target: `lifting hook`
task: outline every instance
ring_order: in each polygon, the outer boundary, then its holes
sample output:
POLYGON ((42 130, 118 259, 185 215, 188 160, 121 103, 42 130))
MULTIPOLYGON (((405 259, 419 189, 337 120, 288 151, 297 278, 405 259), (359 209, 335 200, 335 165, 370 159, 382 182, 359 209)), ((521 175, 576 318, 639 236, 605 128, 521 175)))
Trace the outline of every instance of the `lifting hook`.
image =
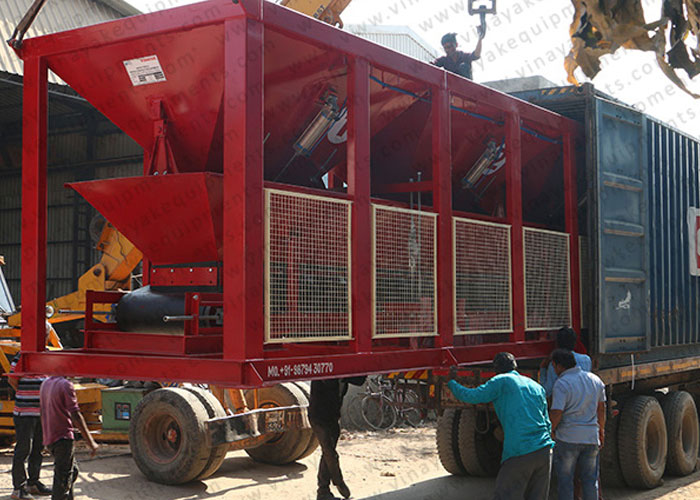
POLYGON ((496 0, 469 0, 468 9, 469 14, 474 15, 479 14, 481 23, 479 30, 479 34, 482 39, 486 35, 486 23, 485 18, 487 14, 496 14, 496 0))

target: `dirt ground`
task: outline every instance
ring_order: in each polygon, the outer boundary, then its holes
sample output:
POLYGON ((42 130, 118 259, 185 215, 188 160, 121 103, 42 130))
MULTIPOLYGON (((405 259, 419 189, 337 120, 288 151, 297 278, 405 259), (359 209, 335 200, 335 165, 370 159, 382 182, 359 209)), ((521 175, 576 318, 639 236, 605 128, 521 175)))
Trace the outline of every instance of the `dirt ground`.
MULTIPOLYGON (((147 481, 132 461, 128 446, 112 446, 102 446, 97 459, 91 459, 83 448, 77 451, 81 475, 76 485, 76 499, 141 500, 178 500, 208 498, 247 500, 314 500, 316 469, 320 455, 320 450, 298 463, 285 466, 267 466, 251 461, 245 452, 231 452, 221 468, 211 479, 177 487, 164 486, 147 481)), ((452 477, 442 469, 435 451, 435 432, 433 428, 399 429, 384 433, 343 433, 339 447, 342 466, 355 500, 485 500, 490 499, 494 479, 452 477)), ((606 490, 606 499, 662 500, 700 499, 700 471, 684 478, 666 478, 664 485, 652 491, 606 490)), ((0 450, 0 498, 9 498, 11 491, 11 472, 12 448, 0 450)), ((50 485, 52 468, 51 459, 47 457, 41 479, 50 485)))

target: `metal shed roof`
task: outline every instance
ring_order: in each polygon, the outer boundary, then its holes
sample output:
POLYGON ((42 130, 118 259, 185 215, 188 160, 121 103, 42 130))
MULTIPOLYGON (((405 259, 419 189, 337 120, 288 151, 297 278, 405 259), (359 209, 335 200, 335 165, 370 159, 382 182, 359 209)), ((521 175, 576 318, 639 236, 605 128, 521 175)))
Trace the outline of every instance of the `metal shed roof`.
POLYGON ((407 26, 346 25, 345 29, 354 34, 378 44, 425 62, 431 62, 438 57, 438 53, 433 47, 407 26))
MULTIPOLYGON (((103 22, 140 13, 140 11, 123 0, 48 0, 27 33, 26 37, 48 34, 103 22)), ((22 65, 20 60, 4 41, 10 38, 16 26, 31 4, 33 0, 1 0, 0 5, 0 71, 22 75, 22 65)), ((56 82, 61 81, 51 73, 49 81, 56 82)))

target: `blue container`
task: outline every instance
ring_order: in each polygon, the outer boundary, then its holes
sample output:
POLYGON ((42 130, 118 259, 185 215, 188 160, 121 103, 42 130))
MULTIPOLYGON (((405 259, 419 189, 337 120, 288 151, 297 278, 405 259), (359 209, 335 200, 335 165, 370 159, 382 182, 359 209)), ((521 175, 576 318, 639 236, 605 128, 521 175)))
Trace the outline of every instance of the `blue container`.
POLYGON ((580 87, 564 87, 518 92, 515 96, 579 121, 585 129, 585 143, 580 146, 578 164, 586 175, 579 175, 579 202, 583 252, 587 260, 582 262, 582 283, 591 284, 588 290, 582 290, 584 337, 601 367, 680 358, 700 355, 700 318, 698 301, 700 294, 700 193, 698 159, 700 141, 652 118, 594 89, 591 84, 580 87))

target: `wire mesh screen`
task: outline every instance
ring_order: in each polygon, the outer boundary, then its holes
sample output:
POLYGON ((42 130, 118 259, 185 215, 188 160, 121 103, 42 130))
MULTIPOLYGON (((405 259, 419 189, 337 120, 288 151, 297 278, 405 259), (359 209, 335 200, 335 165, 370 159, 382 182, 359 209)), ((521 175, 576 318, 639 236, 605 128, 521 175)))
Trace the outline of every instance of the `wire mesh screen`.
POLYGON ((591 284, 589 251, 587 238, 582 236, 583 237, 579 237, 580 287, 581 317, 581 328, 588 328, 588 319, 591 309, 591 284))
POLYGON ((557 329, 571 324, 570 297, 569 237, 567 234, 528 228, 524 228, 525 277, 526 297, 526 330, 540 330, 557 329))
POLYGON ((511 301, 510 226, 458 218, 454 218, 455 319, 456 334, 489 333, 506 333, 512 331, 511 301))
POLYGON ((437 334, 436 316, 436 214, 386 207, 374 206, 374 337, 421 336, 437 334))
POLYGON ((351 335, 350 296, 350 205, 347 201, 275 190, 266 190, 266 252, 265 259, 266 343, 349 339, 351 335))

